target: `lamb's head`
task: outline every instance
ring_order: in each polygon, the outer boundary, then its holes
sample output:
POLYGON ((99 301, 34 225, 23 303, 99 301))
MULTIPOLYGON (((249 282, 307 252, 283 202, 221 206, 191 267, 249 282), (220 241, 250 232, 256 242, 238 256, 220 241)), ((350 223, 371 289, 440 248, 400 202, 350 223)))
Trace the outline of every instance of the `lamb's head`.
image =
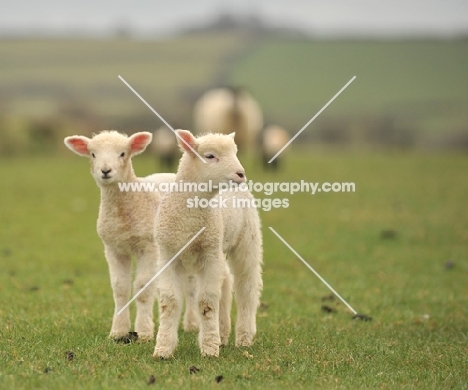
POLYGON ((116 131, 103 131, 90 138, 83 136, 76 136, 66 137, 64 140, 65 145, 71 150, 81 156, 89 157, 91 162, 91 173, 99 186, 105 186, 113 183, 129 181, 134 177, 131 161, 131 157, 144 151, 150 143, 152 139, 152 134, 147 132, 142 132, 136 133, 129 137, 116 131))
POLYGON ((183 173, 182 179, 189 180, 195 182, 207 182, 211 180, 214 186, 220 183, 227 183, 231 181, 239 184, 246 181, 245 172, 237 157, 237 147, 234 141, 234 132, 228 135, 211 133, 198 137, 194 137, 190 131, 184 130, 176 130, 179 145, 184 153, 180 162, 178 174, 183 173), (205 161, 203 162, 200 157, 205 161))

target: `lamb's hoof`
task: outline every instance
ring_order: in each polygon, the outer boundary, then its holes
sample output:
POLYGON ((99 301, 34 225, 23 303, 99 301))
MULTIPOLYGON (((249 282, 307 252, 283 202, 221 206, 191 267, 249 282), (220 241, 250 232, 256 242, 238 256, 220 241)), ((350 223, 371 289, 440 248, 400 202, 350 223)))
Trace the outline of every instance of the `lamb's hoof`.
POLYGON ((153 340, 154 340, 154 334, 153 332, 147 333, 142 333, 138 332, 138 340, 140 343, 144 343, 149 342, 153 340))
POLYGON ((114 341, 118 343, 129 344, 133 342, 136 342, 139 338, 138 333, 136 332, 129 332, 123 336, 115 338, 116 337, 112 337, 114 341))
POLYGON ((152 356, 157 359, 158 358, 161 360, 163 360, 171 358, 173 355, 173 350, 172 352, 169 348, 165 348, 156 346, 156 347, 152 356))
POLYGON ((236 337, 236 347, 250 347, 253 343, 253 336, 251 336, 247 334, 241 334, 236 337))
POLYGON ((131 333, 128 331, 114 331, 112 329, 108 337, 108 338, 113 340, 116 341, 126 337, 131 333))
POLYGON ((201 351, 201 355, 204 357, 210 357, 208 356, 215 357, 219 357, 219 346, 202 346, 201 351))

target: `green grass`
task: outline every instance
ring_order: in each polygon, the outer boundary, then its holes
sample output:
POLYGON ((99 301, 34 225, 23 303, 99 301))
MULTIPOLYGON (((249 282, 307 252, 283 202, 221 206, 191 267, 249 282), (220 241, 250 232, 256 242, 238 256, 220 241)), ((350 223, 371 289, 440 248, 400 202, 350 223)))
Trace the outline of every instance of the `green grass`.
POLYGON ((468 100, 468 44, 464 41, 419 41, 397 42, 276 40, 268 42, 238 62, 230 75, 231 82, 246 85, 250 88, 261 103, 267 118, 271 121, 299 129, 343 87, 354 76, 358 77, 318 119, 342 117, 383 116, 395 117, 399 123, 424 129, 425 133, 445 134, 449 131, 466 128, 467 117, 465 108, 468 100))
MULTIPOLYGON (((182 388, 379 388, 468 389, 468 324, 468 262, 467 160, 466 156, 445 154, 360 154, 317 151, 297 151, 286 163, 284 171, 277 176, 260 172, 253 160, 245 163, 249 178, 259 181, 354 181, 357 191, 352 194, 275 194, 270 197, 290 197, 290 208, 262 213, 264 237, 264 290, 257 320, 258 330, 254 347, 238 349, 231 345, 222 349, 219 359, 200 358, 195 335, 179 332, 180 340, 174 360, 154 361, 151 357, 154 343, 121 345, 107 339, 113 310, 112 294, 101 243, 95 231, 99 192, 89 173, 87 160, 74 157, 1 160, 0 212, 3 228, 0 232, 0 330, 0 389, 146 388, 151 374, 156 378, 155 387, 182 388), (354 321, 343 305, 327 302, 338 311, 332 315, 321 312, 322 299, 330 291, 268 230, 271 225, 359 312, 373 316, 373 322, 354 321), (382 240, 379 233, 385 229, 395 229, 397 238, 382 240), (192 364, 201 369, 195 375, 188 374, 192 364), (73 351, 76 357, 71 361, 65 358, 66 351, 73 351), (451 259, 455 266, 446 270, 444 264, 451 259), (225 377, 219 385, 214 381, 217 375, 225 377)), ((144 154, 134 160, 136 172, 144 176, 155 170, 154 161, 144 154)))

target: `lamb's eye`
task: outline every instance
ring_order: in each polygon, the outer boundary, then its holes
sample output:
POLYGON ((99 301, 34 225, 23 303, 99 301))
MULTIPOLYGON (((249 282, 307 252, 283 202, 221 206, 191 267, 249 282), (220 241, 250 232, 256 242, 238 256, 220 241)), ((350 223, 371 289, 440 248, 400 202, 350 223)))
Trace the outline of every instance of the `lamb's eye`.
POLYGON ((207 154, 206 153, 205 158, 209 159, 213 159, 216 157, 212 154, 207 154))
POLYGON ((93 153, 91 153, 92 157, 95 158, 95 154, 93 153))
POLYGON ((120 155, 120 157, 124 157, 125 156, 125 152, 122 152, 120 155))

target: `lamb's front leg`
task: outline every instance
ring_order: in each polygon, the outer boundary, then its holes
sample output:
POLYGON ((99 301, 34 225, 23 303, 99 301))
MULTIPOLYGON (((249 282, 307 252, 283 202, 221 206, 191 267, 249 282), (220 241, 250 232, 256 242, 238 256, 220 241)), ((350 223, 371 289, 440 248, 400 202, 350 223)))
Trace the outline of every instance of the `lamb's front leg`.
POLYGON ((105 255, 108 263, 115 306, 111 331, 109 337, 117 339, 127 336, 130 330, 131 325, 129 308, 127 307, 119 316, 118 313, 128 302, 130 298, 131 288, 131 256, 128 254, 120 253, 110 246, 105 246, 105 255))
POLYGON ((172 264, 159 276, 158 286, 159 298, 159 327, 156 340, 156 346, 152 357, 167 358, 172 356, 177 345, 178 339, 178 324, 182 309, 182 292, 180 278, 175 271, 172 264))
MULTIPOLYGON (((141 292, 136 299, 137 310, 135 324, 135 330, 138 335, 138 339, 144 341, 152 340, 154 336, 153 308, 157 290, 156 285, 157 281, 155 280, 141 292)), ((154 276, 157 272, 157 248, 154 244, 145 248, 142 254, 137 260, 136 276, 134 284, 134 294, 137 294, 154 276)))
POLYGON ((222 263, 222 253, 212 257, 207 256, 205 266, 201 274, 199 274, 198 286, 199 290, 197 296, 200 323, 199 342, 202 356, 219 356, 220 337, 219 328, 219 312, 221 293, 221 289, 224 278, 224 266, 222 263))

